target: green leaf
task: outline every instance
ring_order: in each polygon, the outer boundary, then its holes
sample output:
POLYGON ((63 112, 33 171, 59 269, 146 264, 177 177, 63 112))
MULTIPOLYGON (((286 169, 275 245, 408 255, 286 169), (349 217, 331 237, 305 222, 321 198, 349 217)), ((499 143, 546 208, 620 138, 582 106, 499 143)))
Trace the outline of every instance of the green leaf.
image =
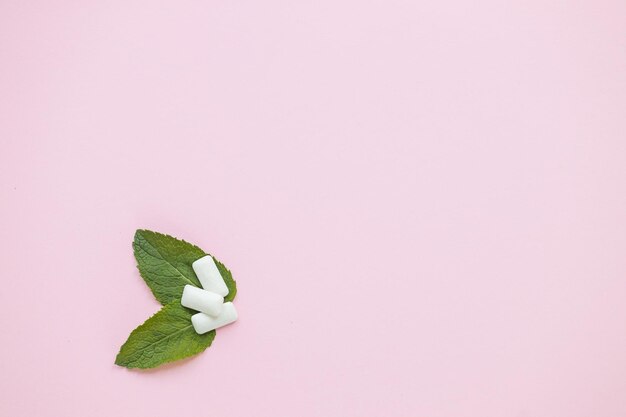
MULTIPOLYGON (((184 286, 188 284, 202 287, 191 265, 196 260, 207 255, 203 250, 192 244, 161 233, 141 229, 136 231, 133 246, 139 272, 159 302, 164 305, 162 309, 133 331, 118 353, 115 364, 129 368, 152 368, 162 364, 191 356, 201 352, 211 345, 216 333, 212 331, 199 336, 192 327, 191 319, 192 311, 180 306, 180 300, 184 286)), ((236 296, 237 288, 231 272, 220 262, 214 258, 217 266, 229 290, 225 301, 232 301, 236 296)))
POLYGON ((116 358, 115 364, 129 368, 153 368, 162 364, 185 358, 200 353, 210 346, 216 334, 215 330, 199 336, 193 328, 191 321, 192 312, 182 306, 178 300, 167 305, 132 332, 127 340, 122 346, 116 358))
MULTIPOLYGON (((176 300, 180 300, 184 286, 188 284, 201 287, 200 283, 191 265, 196 260, 207 255, 202 249, 183 240, 177 239, 171 236, 147 230, 136 230, 133 245, 134 252, 140 274, 143 278, 159 302, 164 305, 176 300)), ((231 273, 222 263, 215 259, 218 268, 229 290, 225 301, 232 301, 237 293, 236 285, 231 273)))

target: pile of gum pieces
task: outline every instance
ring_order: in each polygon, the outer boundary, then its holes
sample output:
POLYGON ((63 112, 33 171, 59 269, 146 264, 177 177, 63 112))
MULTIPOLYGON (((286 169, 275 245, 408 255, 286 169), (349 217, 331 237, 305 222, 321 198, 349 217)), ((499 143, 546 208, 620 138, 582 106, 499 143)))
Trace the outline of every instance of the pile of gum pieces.
POLYGON ((237 312, 232 302, 224 302, 224 298, 229 292, 227 287, 212 257, 208 255, 199 259, 192 263, 192 267, 198 278, 203 288, 202 289, 191 285, 185 285, 183 292, 181 302, 183 306, 200 312, 191 316, 191 321, 195 331, 199 334, 203 334, 218 328, 232 323, 237 320, 237 312))

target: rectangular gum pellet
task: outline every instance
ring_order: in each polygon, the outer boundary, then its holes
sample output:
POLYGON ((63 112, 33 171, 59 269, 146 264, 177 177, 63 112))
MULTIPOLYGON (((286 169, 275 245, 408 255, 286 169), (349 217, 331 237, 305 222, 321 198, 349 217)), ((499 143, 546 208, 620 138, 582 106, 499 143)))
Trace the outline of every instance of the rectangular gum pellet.
POLYGON ((208 291, 216 293, 224 297, 228 294, 229 291, 211 255, 207 255, 199 259, 192 263, 192 267, 198 278, 203 288, 208 291))
POLYGON ((203 313, 198 313, 192 316, 191 319, 194 330, 199 334, 203 334, 215 329, 228 325, 236 321, 238 317, 237 312, 232 302, 225 302, 222 307, 222 311, 218 317, 212 317, 203 313))
POLYGON ((218 316, 221 312, 223 304, 223 298, 221 295, 190 285, 186 285, 184 288, 181 300, 181 305, 212 316, 218 316))

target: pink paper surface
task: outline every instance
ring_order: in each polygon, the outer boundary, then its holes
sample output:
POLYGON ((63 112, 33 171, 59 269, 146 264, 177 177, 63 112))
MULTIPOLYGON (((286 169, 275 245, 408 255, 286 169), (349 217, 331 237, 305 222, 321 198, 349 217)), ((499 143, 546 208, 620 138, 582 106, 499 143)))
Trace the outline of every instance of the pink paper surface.
POLYGON ((123 1, 94 2, 48 1, 0 1, 0 250, 2 286, 0 293, 0 417, 145 416, 307 417, 311 416, 544 417, 624 417, 626 411, 626 3, 622 1, 274 1, 123 1), (136 228, 148 228, 184 238, 213 253, 232 269, 239 286, 239 322, 219 331, 212 347, 194 359, 149 372, 129 371, 112 363, 129 332, 160 308, 136 270, 130 243, 136 228))

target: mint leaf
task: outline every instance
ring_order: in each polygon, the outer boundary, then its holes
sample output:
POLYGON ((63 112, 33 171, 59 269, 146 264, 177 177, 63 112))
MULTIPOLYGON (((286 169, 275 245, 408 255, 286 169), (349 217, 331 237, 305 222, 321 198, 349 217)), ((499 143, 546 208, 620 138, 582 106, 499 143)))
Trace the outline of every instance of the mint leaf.
POLYGON ((136 230, 133 245, 134 252, 140 274, 143 278, 159 302, 164 305, 181 298, 183 287, 188 284, 200 287, 200 283, 191 266, 192 262, 204 256, 204 252, 199 248, 191 244, 167 235, 146 230, 136 230))
MULTIPOLYGON (((135 234, 133 245, 134 253, 140 274, 147 284, 158 301, 164 305, 176 300, 180 300, 184 286, 188 284, 202 287, 191 265, 196 260, 207 255, 202 249, 183 240, 177 239, 171 236, 147 230, 139 229, 135 234)), ((229 290, 225 301, 232 301, 237 293, 236 286, 231 273, 222 263, 215 259, 218 268, 229 290)))
MULTIPOLYGON (((216 334, 215 330, 199 336, 192 327, 191 319, 192 311, 181 306, 180 300, 184 286, 188 284, 202 287, 191 265, 196 260, 207 255, 203 250, 192 244, 165 234, 140 229, 136 231, 133 243, 134 254, 140 274, 151 290, 156 298, 164 307, 140 326, 135 329, 121 348, 114 363, 129 368, 152 368, 162 364, 191 356, 201 352, 210 346, 216 334)), ((231 272, 220 262, 214 258, 217 266, 229 290, 225 301, 232 301, 236 296, 237 288, 231 272)))
POLYGON ((191 321, 192 312, 181 305, 179 301, 175 301, 167 305, 132 332, 127 340, 122 346, 116 358, 115 364, 129 368, 153 368, 162 364, 185 358, 200 353, 210 346, 217 332, 212 331, 202 335, 198 335, 193 328, 191 321))

